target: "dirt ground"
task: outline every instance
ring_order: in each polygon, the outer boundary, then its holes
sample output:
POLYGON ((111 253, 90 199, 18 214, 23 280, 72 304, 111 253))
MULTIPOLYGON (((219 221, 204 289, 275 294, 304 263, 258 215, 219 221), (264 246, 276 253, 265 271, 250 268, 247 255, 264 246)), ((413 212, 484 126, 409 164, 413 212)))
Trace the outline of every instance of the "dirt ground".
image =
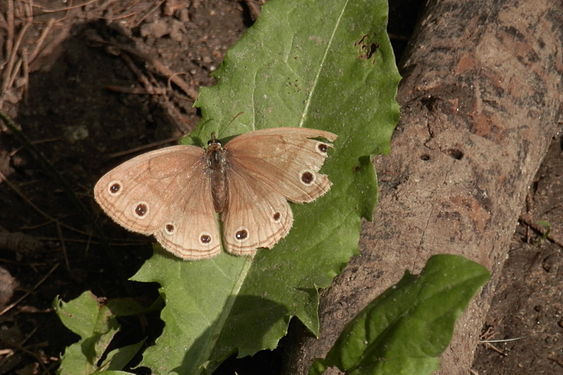
POLYGON ((563 235, 563 136, 553 141, 529 191, 527 205, 522 212, 499 283, 496 287, 495 295, 482 332, 482 345, 478 348, 473 368, 476 374, 560 374, 563 370, 563 259, 562 255, 563 235), (539 236, 534 227, 545 234, 539 236))
MULTIPOLYGON (((227 49, 236 42, 259 14, 260 1, 202 0, 59 1, 49 0, 26 2, 8 0, 0 3, 1 88, 0 109, 21 125, 21 134, 0 126, 0 204, 4 209, 0 211, 0 374, 55 374, 60 353, 77 338, 61 325, 50 306, 57 295, 68 301, 87 289, 104 297, 135 296, 149 301, 157 296, 156 286, 126 281, 152 253, 150 239, 127 232, 111 222, 92 201, 92 186, 105 171, 138 153, 170 144, 197 125, 198 113, 192 106, 199 87, 214 84, 209 74, 218 67, 227 49), (27 141, 45 157, 47 165, 25 146, 27 141), (110 241, 110 250, 102 245, 101 232, 110 241)), ((498 292, 483 331, 483 341, 473 367, 474 374, 556 374, 563 370, 562 246, 563 238, 563 138, 555 139, 529 193, 499 285, 494 286, 498 292)), ((399 59, 416 21, 418 1, 406 0, 392 3, 389 30, 399 59)), ((217 371, 221 374, 269 374, 281 360, 280 350, 237 361, 230 361, 217 371)), ((121 322, 130 333, 119 340, 134 342, 134 335, 157 337, 159 332, 144 332, 137 320, 121 322)))

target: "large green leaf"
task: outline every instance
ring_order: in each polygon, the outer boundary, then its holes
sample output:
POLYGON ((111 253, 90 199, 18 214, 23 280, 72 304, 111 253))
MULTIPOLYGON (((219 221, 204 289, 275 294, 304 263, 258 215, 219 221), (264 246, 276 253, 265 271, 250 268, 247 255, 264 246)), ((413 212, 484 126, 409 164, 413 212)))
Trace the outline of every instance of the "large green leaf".
POLYGON ((309 375, 320 375, 329 367, 337 367, 349 375, 428 375, 438 368, 439 357, 451 340, 455 322, 474 294, 489 279, 489 273, 483 266, 459 256, 449 255, 438 255, 430 258, 418 278, 407 273, 401 281, 372 302, 348 325, 324 360, 317 360, 310 369, 309 375))
POLYGON ((332 131, 339 136, 322 171, 330 176, 333 186, 327 195, 308 205, 292 205, 295 220, 291 233, 272 250, 261 250, 255 258, 236 257, 224 254, 206 261, 184 262, 158 251, 133 278, 138 281, 159 282, 166 305, 161 316, 166 326, 154 345, 146 350, 142 364, 157 373, 197 374, 211 371, 225 358, 234 353, 244 357, 259 350, 275 348, 279 340, 286 332, 289 319, 295 315, 314 333, 318 332, 318 288, 326 287, 357 250, 361 217, 370 217, 376 198, 375 174, 369 162, 369 154, 387 152, 391 134, 398 117, 398 107, 395 98, 399 77, 386 31, 387 3, 381 0, 271 0, 263 8, 260 18, 239 43, 228 52, 223 64, 217 72, 218 85, 202 90, 197 105, 202 109, 203 121, 188 142, 201 144, 208 140, 212 132, 223 138, 262 128, 286 126, 317 128, 332 131))

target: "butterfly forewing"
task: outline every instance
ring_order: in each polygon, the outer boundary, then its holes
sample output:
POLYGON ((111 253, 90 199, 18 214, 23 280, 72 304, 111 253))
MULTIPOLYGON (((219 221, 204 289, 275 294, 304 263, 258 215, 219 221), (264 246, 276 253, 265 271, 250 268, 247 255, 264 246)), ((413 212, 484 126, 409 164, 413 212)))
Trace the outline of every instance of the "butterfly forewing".
POLYGON ((305 128, 276 128, 274 129, 266 129, 244 134, 231 140, 225 147, 231 160, 235 161, 237 166, 255 179, 261 181, 272 190, 282 195, 290 201, 301 203, 310 202, 325 194, 330 188, 331 184, 327 176, 318 172, 328 155, 328 151, 332 146, 331 142, 335 140, 337 136, 331 132, 305 128))
POLYGON ((209 180, 204 173, 205 164, 204 150, 198 147, 181 145, 170 147, 140 155, 122 164, 109 172, 100 179, 94 189, 95 199, 110 217, 128 230, 148 235, 153 234, 164 247, 179 257, 186 259, 199 259, 213 256, 220 251, 220 235, 215 221, 213 204, 210 192, 209 180))

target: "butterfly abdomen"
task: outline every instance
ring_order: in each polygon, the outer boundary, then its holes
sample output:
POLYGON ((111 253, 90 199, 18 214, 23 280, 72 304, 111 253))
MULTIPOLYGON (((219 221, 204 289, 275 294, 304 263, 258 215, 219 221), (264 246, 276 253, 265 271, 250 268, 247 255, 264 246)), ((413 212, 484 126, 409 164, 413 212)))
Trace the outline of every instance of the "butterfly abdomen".
POLYGON ((206 152, 208 175, 211 181, 211 191, 213 199, 214 208, 217 213, 222 213, 227 205, 228 203, 228 189, 226 173, 227 161, 226 151, 218 141, 215 140, 209 144, 206 152))

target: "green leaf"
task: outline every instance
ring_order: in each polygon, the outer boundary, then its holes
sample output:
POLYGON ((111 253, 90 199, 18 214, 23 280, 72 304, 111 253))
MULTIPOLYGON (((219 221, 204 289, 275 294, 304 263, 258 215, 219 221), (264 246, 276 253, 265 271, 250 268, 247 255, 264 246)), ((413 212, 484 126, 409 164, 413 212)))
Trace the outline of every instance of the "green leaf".
POLYGON ((96 364, 100 359, 112 339, 118 330, 119 326, 115 318, 107 307, 99 303, 96 297, 92 293, 87 291, 74 300, 66 303, 57 298, 54 304, 55 311, 65 326, 75 333, 80 336, 80 341, 67 347, 61 361, 59 372, 60 375, 91 374, 97 370, 96 364))
POLYGON ((146 340, 141 340, 140 342, 122 347, 113 350, 109 352, 102 366, 100 368, 108 371, 105 372, 121 372, 117 370, 124 369, 129 362, 130 362, 143 346, 146 340))
POLYGON ((329 367, 336 367, 350 375, 393 375, 430 374, 439 366, 439 357, 446 348, 452 336, 455 322, 479 288, 489 279, 489 273, 483 266, 459 256, 449 255, 438 255, 430 258, 425 268, 418 277, 406 273, 402 280, 368 305, 345 329, 325 359, 315 361, 310 370, 308 375, 320 375, 329 367))
POLYGON ((272 250, 260 250, 255 258, 236 257, 224 254, 206 261, 184 262, 158 251, 133 278, 138 281, 159 282, 166 306, 160 315, 166 326, 154 346, 147 348, 142 364, 157 373, 197 374, 212 371, 220 362, 233 353, 243 357, 262 349, 273 349, 285 334, 291 317, 296 316, 314 333, 318 332, 318 288, 327 287, 357 250, 361 218, 370 216, 376 201, 376 181, 369 154, 386 152, 399 112, 395 98, 399 77, 386 31, 387 3, 382 0, 271 0, 263 7, 260 18, 239 43, 228 52, 222 66, 216 73, 218 85, 202 89, 197 103, 203 114, 202 124, 186 142, 203 145, 213 132, 223 138, 262 128, 287 126, 317 128, 332 131, 339 136, 322 171, 328 174, 334 185, 328 194, 308 205, 293 205, 294 224, 290 234, 272 250))
POLYGON ((536 222, 538 223, 536 224, 544 228, 545 231, 541 238, 545 240, 546 239, 549 237, 551 230, 551 225, 548 221, 540 220, 536 222))
POLYGON ((80 340, 66 348, 58 372, 61 375, 91 374, 96 373, 100 369, 118 369, 127 364, 141 347, 142 343, 137 344, 111 352, 102 364, 98 366, 111 341, 120 328, 117 317, 146 311, 137 303, 130 299, 117 299, 106 301, 99 300, 91 292, 87 291, 77 298, 67 303, 57 298, 54 302, 54 309, 64 325, 79 336, 80 340), (116 312, 111 308, 116 307, 116 312))

